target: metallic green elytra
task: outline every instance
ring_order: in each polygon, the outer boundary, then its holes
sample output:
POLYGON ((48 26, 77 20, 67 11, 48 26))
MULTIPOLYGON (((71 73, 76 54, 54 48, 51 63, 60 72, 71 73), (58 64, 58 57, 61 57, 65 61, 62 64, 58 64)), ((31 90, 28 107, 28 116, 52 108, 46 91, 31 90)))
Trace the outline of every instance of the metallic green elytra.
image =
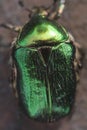
POLYGON ((39 15, 35 15, 37 16, 32 17, 30 21, 23 27, 19 35, 15 45, 14 48, 13 58, 14 58, 17 71, 17 80, 16 80, 18 95, 21 103, 28 116, 30 118, 42 121, 49 121, 49 122, 57 120, 60 118, 69 114, 71 110, 74 101, 75 93, 76 82, 74 68, 74 63, 75 49, 74 45, 70 42, 68 34, 64 28, 63 27, 44 17, 39 15))

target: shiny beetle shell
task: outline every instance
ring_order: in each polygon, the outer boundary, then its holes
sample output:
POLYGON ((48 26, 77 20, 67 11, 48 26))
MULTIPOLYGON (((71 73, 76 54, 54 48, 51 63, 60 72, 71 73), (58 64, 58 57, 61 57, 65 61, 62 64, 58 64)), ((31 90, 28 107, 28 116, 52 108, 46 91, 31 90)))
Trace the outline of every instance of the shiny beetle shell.
POLYGON ((70 35, 63 27, 44 17, 39 15, 37 15, 32 18, 22 29, 17 39, 13 48, 12 56, 14 63, 15 68, 14 69, 16 73, 15 74, 14 85, 12 86, 16 86, 19 101, 21 104, 25 112, 30 118, 41 121, 49 121, 49 122, 57 120, 64 116, 68 115, 70 112, 74 103, 76 86, 76 72, 78 64, 76 55, 76 51, 77 51, 76 47, 70 35))

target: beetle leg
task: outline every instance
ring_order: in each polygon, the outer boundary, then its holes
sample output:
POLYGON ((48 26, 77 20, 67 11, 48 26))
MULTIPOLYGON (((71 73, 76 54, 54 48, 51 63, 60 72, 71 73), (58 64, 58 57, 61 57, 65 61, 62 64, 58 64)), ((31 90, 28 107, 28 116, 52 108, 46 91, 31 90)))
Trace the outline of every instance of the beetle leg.
POLYGON ((58 11, 57 12, 58 16, 60 17, 64 10, 65 4, 65 0, 60 0, 59 7, 58 11))
POLYGON ((16 87, 17 73, 17 71, 12 59, 12 57, 10 57, 10 63, 11 67, 10 78, 10 87, 11 87, 16 98, 18 98, 18 95, 16 87))
POLYGON ((73 36, 69 33, 69 36, 70 40, 74 45, 76 49, 74 63, 74 67, 76 75, 76 78, 77 82, 78 82, 80 78, 79 79, 79 74, 80 70, 82 67, 82 62, 83 54, 84 56, 83 50, 80 44, 76 42, 73 36))
POLYGON ((31 9, 25 7, 24 2, 21 0, 19 0, 18 3, 20 7, 25 8, 23 9, 29 12, 29 18, 31 18, 32 14, 33 13, 31 9))
POLYGON ((64 10, 65 4, 65 0, 60 0, 58 3, 58 0, 54 0, 54 1, 51 8, 48 10, 49 14, 48 15, 50 19, 55 19, 56 21, 59 17, 60 19, 60 17, 62 14, 64 10), (49 10, 50 10, 50 11, 49 12, 49 10))
POLYGON ((15 63, 12 57, 13 49, 16 43, 17 38, 14 38, 14 40, 11 44, 10 51, 10 57, 8 62, 10 67, 9 78, 9 83, 10 81, 9 86, 11 87, 16 98, 18 98, 18 95, 16 87, 17 73, 17 72, 16 68, 15 63))
POLYGON ((20 26, 14 26, 10 24, 6 24, 2 23, 1 25, 0 23, 0 27, 1 27, 12 30, 16 32, 20 32, 20 31, 22 27, 20 26))

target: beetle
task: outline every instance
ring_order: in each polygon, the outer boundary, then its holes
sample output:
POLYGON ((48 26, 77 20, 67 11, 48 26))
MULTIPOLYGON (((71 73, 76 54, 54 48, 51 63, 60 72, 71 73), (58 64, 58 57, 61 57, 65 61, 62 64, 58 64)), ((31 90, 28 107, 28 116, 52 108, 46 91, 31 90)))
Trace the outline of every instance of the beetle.
MULTIPOLYGON (((52 122, 58 120, 63 117, 68 115, 71 112, 75 98, 76 87, 76 83, 78 79, 79 66, 80 68, 81 66, 81 56, 80 52, 81 48, 79 44, 75 42, 75 41, 72 35, 62 26, 58 23, 56 22, 61 15, 63 11, 65 3, 65 0, 60 0, 59 5, 57 0, 54 0, 53 4, 47 8, 45 7, 36 7, 31 10, 27 9, 30 13, 30 19, 22 28, 20 27, 14 27, 8 24, 6 25, 2 24, 3 27, 13 29, 18 32, 19 32, 18 37, 13 41, 12 46, 12 53, 11 57, 12 61, 12 85, 13 87, 16 91, 16 95, 20 103, 22 108, 29 118, 31 118, 35 120, 46 122, 52 122)), ((22 2, 20 0, 19 4, 23 7, 24 7, 22 2)))

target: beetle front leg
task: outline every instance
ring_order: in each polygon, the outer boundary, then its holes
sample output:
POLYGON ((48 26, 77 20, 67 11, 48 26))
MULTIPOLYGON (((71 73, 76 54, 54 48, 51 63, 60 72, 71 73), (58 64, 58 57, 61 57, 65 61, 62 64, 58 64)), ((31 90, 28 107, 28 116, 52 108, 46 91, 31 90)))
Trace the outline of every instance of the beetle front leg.
POLYGON ((65 0, 60 0, 59 9, 58 7, 58 12, 57 12, 59 17, 60 17, 64 10, 65 4, 65 0))
POLYGON ((31 18, 33 11, 30 9, 25 7, 24 2, 21 0, 19 0, 18 3, 20 7, 25 8, 23 9, 29 12, 29 18, 31 18))
POLYGON ((53 0, 53 2, 52 6, 49 8, 48 13, 49 11, 48 16, 50 19, 58 20, 58 17, 59 19, 62 14, 64 10, 65 4, 65 0, 58 0, 60 1, 56 0, 53 0))
POLYGON ((20 32, 20 31, 22 27, 20 26, 14 26, 10 24, 6 24, 2 23, 1 25, 0 23, 0 27, 1 27, 12 30, 16 32, 20 32))

